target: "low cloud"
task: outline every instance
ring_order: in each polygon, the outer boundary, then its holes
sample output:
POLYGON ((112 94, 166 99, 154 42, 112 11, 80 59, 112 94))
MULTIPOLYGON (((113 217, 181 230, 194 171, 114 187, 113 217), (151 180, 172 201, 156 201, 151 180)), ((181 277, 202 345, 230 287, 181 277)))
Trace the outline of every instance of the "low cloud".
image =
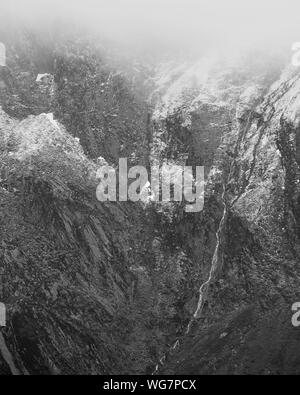
POLYGON ((10 0, 10 2, 0 0, 1 18, 11 25, 22 23, 35 28, 49 29, 58 21, 71 24, 75 28, 84 27, 127 48, 136 50, 147 51, 199 52, 214 48, 221 48, 225 46, 234 48, 253 47, 274 47, 282 45, 290 45, 296 41, 300 41, 300 28, 298 23, 300 15, 300 0, 144 0, 67 0, 63 1, 53 0, 10 0))

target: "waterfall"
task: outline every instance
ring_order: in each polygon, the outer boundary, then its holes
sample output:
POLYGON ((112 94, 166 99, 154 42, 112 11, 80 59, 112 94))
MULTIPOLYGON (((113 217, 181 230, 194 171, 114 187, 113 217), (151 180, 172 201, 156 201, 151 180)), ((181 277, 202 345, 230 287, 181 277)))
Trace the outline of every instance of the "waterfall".
POLYGON ((222 202, 224 208, 223 210, 223 214, 216 233, 216 244, 211 264, 211 266, 208 278, 204 283, 202 283, 199 289, 199 298, 198 302, 197 307, 194 314, 187 327, 185 334, 189 333, 194 320, 199 319, 201 315, 204 299, 204 295, 208 290, 210 284, 213 278, 213 276, 218 266, 219 256, 219 251, 221 243, 221 236, 225 223, 227 212, 227 207, 225 199, 226 188, 224 183, 223 185, 222 202))
MULTIPOLYGON (((207 280, 203 283, 201 285, 199 289, 199 298, 196 310, 191 319, 189 323, 185 332, 185 335, 188 335, 191 329, 192 325, 194 321, 200 318, 202 310, 205 295, 204 295, 213 279, 213 277, 218 266, 219 258, 219 251, 221 243, 221 235, 223 231, 224 226, 226 222, 227 208, 225 197, 226 191, 226 186, 224 182, 222 195, 223 213, 216 234, 216 244, 211 264, 209 275, 207 280)), ((160 360, 160 363, 156 364, 155 370, 152 374, 156 374, 159 370, 159 365, 163 366, 168 354, 171 354, 180 344, 180 339, 177 339, 174 343, 170 348, 169 352, 164 355, 160 360)))

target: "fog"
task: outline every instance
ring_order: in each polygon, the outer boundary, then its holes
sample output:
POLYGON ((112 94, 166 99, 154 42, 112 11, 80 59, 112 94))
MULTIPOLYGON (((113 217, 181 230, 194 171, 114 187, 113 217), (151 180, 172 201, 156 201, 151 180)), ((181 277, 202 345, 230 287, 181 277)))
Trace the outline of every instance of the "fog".
POLYGON ((33 27, 37 29, 52 29, 57 21, 75 28, 83 27, 100 37, 114 41, 129 51, 165 52, 174 51, 179 53, 200 52, 213 49, 259 47, 267 50, 285 45, 291 47, 294 42, 300 41, 300 0, 62 0, 0 0, 1 22, 12 28, 21 24, 33 27))

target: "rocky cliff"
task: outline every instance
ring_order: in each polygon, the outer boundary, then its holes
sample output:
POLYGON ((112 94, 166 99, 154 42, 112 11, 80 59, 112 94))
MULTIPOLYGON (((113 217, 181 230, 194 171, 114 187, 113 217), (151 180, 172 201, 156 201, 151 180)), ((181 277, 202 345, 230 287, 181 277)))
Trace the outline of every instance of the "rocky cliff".
POLYGON ((299 299, 299 217, 300 205, 299 106, 300 82, 298 69, 284 68, 284 61, 255 54, 229 59, 210 56, 186 63, 172 61, 146 67, 141 60, 121 68, 99 47, 73 36, 56 43, 53 39, 22 34, 7 44, 8 66, 0 69, 0 154, 1 158, 0 189, 0 301, 7 306, 7 325, 0 333, 0 374, 86 374, 149 373, 155 370, 161 373, 213 374, 218 373, 299 373, 299 331, 291 325, 291 305, 299 299), (96 170, 100 160, 115 166, 119 157, 127 157, 130 163, 147 165, 164 161, 205 167, 206 182, 204 210, 200 213, 186 213, 182 204, 98 202, 95 194, 97 183, 96 170))
MULTIPOLYGON (((206 114, 215 114, 216 99, 212 104, 201 100, 197 107, 189 107, 190 123, 188 130, 190 136, 203 134, 203 130, 211 136, 210 143, 216 144, 213 150, 206 149, 206 156, 202 156, 203 164, 212 165, 208 174, 206 203, 203 213, 196 219, 186 219, 183 226, 183 234, 188 234, 196 267, 198 267, 198 298, 194 305, 194 314, 186 331, 170 351, 160 372, 188 374, 242 374, 252 373, 257 374, 299 373, 298 352, 295 346, 299 340, 299 333, 291 324, 291 306, 299 297, 299 191, 298 130, 299 70, 287 68, 278 79, 274 70, 267 69, 264 79, 260 73, 255 74, 261 80, 253 82, 247 73, 240 79, 233 101, 224 101, 229 121, 224 130, 222 115, 214 116, 214 124, 200 125, 198 134, 193 125, 193 121, 206 105, 206 114), (215 157, 211 162, 211 151, 215 157)), ((193 144, 193 153, 199 146, 193 144)))

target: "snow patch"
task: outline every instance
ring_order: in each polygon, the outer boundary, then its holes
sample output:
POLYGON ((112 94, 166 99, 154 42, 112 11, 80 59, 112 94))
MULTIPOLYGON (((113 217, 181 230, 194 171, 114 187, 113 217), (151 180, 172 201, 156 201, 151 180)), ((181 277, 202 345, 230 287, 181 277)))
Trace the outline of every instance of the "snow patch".
POLYGON ((55 128, 60 129, 60 128, 56 120, 54 120, 54 118, 53 113, 46 113, 48 114, 43 114, 41 115, 45 115, 50 122, 55 128))
POLYGON ((52 78, 51 74, 47 73, 43 73, 45 74, 38 74, 36 80, 36 82, 49 82, 52 78))

